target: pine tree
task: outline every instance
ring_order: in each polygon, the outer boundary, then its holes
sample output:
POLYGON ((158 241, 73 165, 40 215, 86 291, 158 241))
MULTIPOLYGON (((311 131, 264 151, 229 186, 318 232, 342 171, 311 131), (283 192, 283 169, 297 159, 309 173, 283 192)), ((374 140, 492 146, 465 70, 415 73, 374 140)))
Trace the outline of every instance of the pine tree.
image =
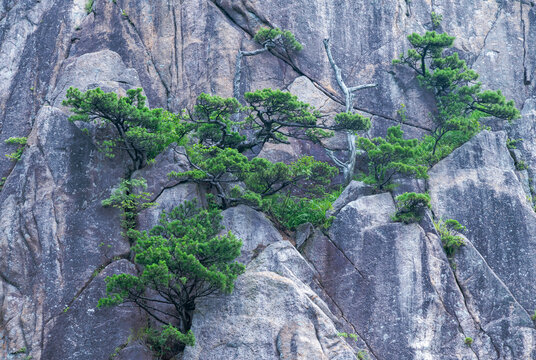
MULTIPOLYGON (((479 76, 474 70, 469 69, 465 61, 459 58, 458 53, 446 50, 452 47, 455 38, 445 33, 438 33, 434 30, 421 35, 414 33, 408 36, 408 40, 412 48, 393 61, 394 64, 403 64, 408 66, 416 72, 420 84, 435 96, 437 112, 433 117, 435 126, 432 132, 433 144, 431 151, 434 156, 439 142, 450 131, 459 131, 471 135, 477 133, 480 129, 479 117, 487 115, 493 116, 510 121, 520 116, 513 101, 507 101, 500 90, 482 90, 482 83, 477 81, 479 76)), ((441 20, 441 16, 432 13, 432 20, 434 28, 439 28, 441 20)))
POLYGON ((66 97, 62 104, 69 107, 75 115, 68 118, 72 122, 97 122, 102 121, 106 124, 110 124, 115 131, 116 136, 102 141, 98 144, 103 152, 111 158, 115 155, 114 150, 119 149, 125 151, 132 161, 130 173, 141 168, 149 161, 153 159, 173 142, 179 142, 191 129, 189 124, 182 122, 178 116, 162 109, 150 109, 145 105, 146 97, 142 95, 142 88, 127 90, 127 96, 119 96, 113 92, 105 93, 99 88, 93 89, 83 92, 76 88, 70 87, 67 92, 66 97))
POLYGON ((379 190, 388 189, 392 188, 392 183, 393 177, 397 174, 405 174, 414 176, 418 178, 427 178, 427 167, 421 163, 422 156, 418 152, 420 151, 418 139, 404 139, 400 125, 388 128, 386 138, 379 137, 371 139, 363 137, 358 138, 358 147, 367 153, 369 163, 369 169, 368 174, 364 179, 365 182, 372 184, 379 190))
POLYGON ((237 276, 244 272, 245 267, 234 260, 239 256, 242 243, 231 232, 220 236, 216 235, 222 230, 220 210, 213 208, 206 210, 198 208, 194 202, 186 202, 168 212, 162 212, 160 223, 148 232, 140 232, 130 228, 129 236, 135 239, 134 251, 136 264, 141 266, 142 270, 139 276, 128 274, 116 274, 106 278, 106 297, 100 299, 97 306, 114 306, 125 303, 132 303, 138 306, 163 327, 158 337, 167 348, 167 352, 175 354, 185 345, 194 345, 195 337, 191 330, 192 312, 195 307, 195 300, 217 292, 228 294, 232 292, 237 276))

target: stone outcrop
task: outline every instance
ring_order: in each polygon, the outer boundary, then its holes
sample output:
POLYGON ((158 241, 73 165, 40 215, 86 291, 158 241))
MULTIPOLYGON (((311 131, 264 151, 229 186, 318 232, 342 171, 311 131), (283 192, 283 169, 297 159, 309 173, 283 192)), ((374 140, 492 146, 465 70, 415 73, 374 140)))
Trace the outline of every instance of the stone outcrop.
MULTIPOLYGON (((309 229, 301 247, 307 262, 281 237, 265 217, 250 208, 229 209, 224 215, 226 227, 240 232, 245 242, 244 261, 253 260, 237 283, 234 295, 200 301, 193 324, 199 343, 185 354, 195 360, 205 350, 214 358, 251 358, 249 346, 264 355, 258 358, 351 358, 353 352, 335 332, 357 333, 357 341, 347 340, 356 350, 365 350, 371 359, 535 359, 536 340, 531 316, 535 309, 535 217, 530 200, 535 194, 531 186, 536 167, 534 141, 536 65, 536 10, 532 1, 454 1, 392 0, 379 2, 301 0, 286 2, 271 0, 94 0, 91 13, 85 12, 86 0, 63 1, 55 0, 0 1, 0 178, 6 177, 0 198, 0 358, 67 359, 104 359, 120 350, 117 358, 144 359, 151 357, 141 343, 127 341, 131 333, 145 324, 137 309, 95 309, 98 298, 104 293, 104 277, 117 272, 137 271, 128 260, 129 244, 121 235, 119 211, 102 208, 101 202, 126 173, 126 158, 108 159, 96 150, 93 140, 101 135, 98 126, 89 126, 89 137, 67 120, 68 114, 60 103, 70 85, 84 90, 97 87, 122 93, 130 88, 143 86, 149 105, 177 112, 192 104, 201 91, 230 97, 236 52, 258 48, 251 37, 262 25, 291 30, 305 47, 299 54, 266 53, 244 60, 240 93, 266 87, 288 89, 329 115, 343 109, 341 96, 323 48, 322 39, 330 37, 333 53, 349 86, 373 82, 379 86, 356 93, 355 108, 374 120, 369 136, 378 136, 403 119, 397 111, 405 103, 408 118, 403 128, 407 137, 422 137, 430 127, 431 102, 410 71, 390 64, 407 46, 406 35, 431 29, 430 11, 444 15, 441 29, 457 37, 455 47, 488 88, 499 88, 523 110, 523 118, 510 125, 497 124, 511 139, 523 138, 513 155, 528 166, 527 171, 517 171, 503 132, 484 132, 434 167, 427 183, 436 217, 455 218, 467 226, 467 244, 449 261, 430 226, 392 224, 393 200, 389 194, 375 194, 353 182, 334 207, 335 222, 327 234, 309 229), (15 163, 1 155, 14 151, 4 140, 16 136, 28 136, 28 144, 20 161, 15 163), (472 347, 464 344, 465 336, 475 339, 472 347), (236 325, 222 327, 217 319, 236 325)), ((196 198, 203 204, 205 188, 167 181, 166 172, 185 165, 179 154, 169 150, 136 175, 145 177, 158 205, 140 215, 140 229, 152 228, 161 210, 170 208, 184 200, 196 198)), ((327 161, 322 148, 296 142, 290 146, 266 148, 266 158, 291 160, 306 152, 327 161)), ((407 183, 407 188, 422 188, 423 183, 407 183)), ((333 142, 343 147, 338 137, 333 142)))
POLYGON ((336 320, 327 306, 307 284, 312 281, 314 271, 290 243, 281 241, 268 246, 259 256, 250 263, 246 272, 237 281, 232 295, 209 298, 198 302, 192 328, 197 338, 196 346, 186 349, 183 359, 264 359, 328 359, 347 360, 354 359, 353 350, 337 335, 336 320))
POLYGON ((536 336, 533 322, 530 318, 536 307, 533 295, 536 288, 535 279, 536 214, 515 172, 514 162, 506 149, 506 134, 502 132, 493 133, 484 131, 436 165, 430 172, 430 193, 436 217, 456 219, 466 227, 467 247, 462 249, 456 257, 456 272, 459 284, 464 293, 468 309, 491 339, 500 356, 507 359, 534 358, 536 354, 534 347, 536 336))
POLYGON ((306 243, 303 252, 319 273, 319 282, 329 298, 339 310, 348 327, 359 336, 369 353, 378 359, 416 359, 455 358, 476 359, 494 355, 488 340, 474 345, 472 349, 464 344, 464 338, 478 332, 478 328, 462 305, 463 297, 457 286, 438 238, 427 234, 416 224, 391 223, 390 216, 396 211, 391 194, 383 193, 378 195, 364 196, 352 201, 342 209, 333 224, 328 235, 318 234, 306 243))

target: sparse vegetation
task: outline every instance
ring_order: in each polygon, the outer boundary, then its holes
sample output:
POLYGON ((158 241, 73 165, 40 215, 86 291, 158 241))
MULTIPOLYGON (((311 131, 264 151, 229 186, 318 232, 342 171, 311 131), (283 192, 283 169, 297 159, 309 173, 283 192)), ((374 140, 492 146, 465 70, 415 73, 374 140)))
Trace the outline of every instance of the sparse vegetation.
POLYGON ((342 192, 342 188, 319 197, 314 197, 310 199, 281 195, 277 194, 271 197, 264 199, 262 203, 262 208, 273 220, 284 228, 293 231, 300 225, 309 222, 316 227, 328 228, 331 224, 332 218, 326 216, 326 212, 331 209, 332 204, 342 192))
POLYGON ((17 149, 13 153, 7 154, 5 156, 10 159, 14 161, 18 161, 21 157, 25 147, 27 143, 27 137, 11 137, 6 140, 5 141, 6 144, 18 145, 17 149))
POLYGON ((125 231, 135 228, 137 224, 137 216, 139 212, 155 205, 156 204, 150 201, 150 193, 140 191, 140 189, 147 189, 146 179, 140 178, 139 179, 123 180, 116 189, 114 189, 110 197, 102 201, 102 205, 105 207, 114 207, 120 209, 122 213, 122 226, 125 231))
MULTIPOLYGON (((370 359, 366 350, 360 349, 356 354, 355 352, 356 358, 356 359, 361 360, 368 360, 370 359)), ((352 333, 341 332, 336 334, 341 337, 353 339, 355 341, 359 340, 357 335, 352 333)))
POLYGON ((521 171, 526 170, 528 168, 526 164, 523 160, 520 160, 515 163, 516 170, 521 171))
POLYGON ((403 222, 407 224, 412 223, 419 222, 422 218, 424 214, 425 209, 431 208, 430 201, 430 197, 428 194, 422 193, 407 192, 399 195, 395 198, 397 211, 392 217, 393 221, 403 222))
POLYGON ((447 256, 452 257, 460 246, 464 245, 465 243, 462 236, 460 234, 467 229, 456 220, 452 219, 448 219, 444 221, 440 218, 434 225, 440 237, 447 256))
POLYGON ((92 11, 93 13, 94 0, 86 0, 85 8, 86 14, 88 14, 89 15, 92 11))

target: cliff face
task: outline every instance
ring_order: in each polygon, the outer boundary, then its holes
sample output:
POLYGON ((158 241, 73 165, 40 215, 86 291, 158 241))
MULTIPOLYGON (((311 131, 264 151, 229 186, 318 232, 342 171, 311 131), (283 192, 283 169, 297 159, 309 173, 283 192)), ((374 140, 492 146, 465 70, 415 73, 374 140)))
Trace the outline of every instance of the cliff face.
MULTIPOLYGON (((234 295, 200 301, 192 326, 199 342, 186 350, 183 359, 352 359, 354 349, 365 349, 371 359, 536 359, 536 331, 531 316, 536 308, 536 216, 528 199, 534 196, 531 184, 536 172, 536 6, 530 1, 465 1, 389 0, 381 1, 261 0, 96 0, 89 16, 84 9, 86 0, 0 0, 0 155, 14 151, 4 140, 14 136, 28 136, 28 146, 17 163, 0 156, 0 177, 7 177, 0 196, 0 358, 67 359, 106 359, 113 353, 126 360, 152 357, 143 346, 127 338, 145 323, 143 315, 133 308, 94 309, 104 290, 104 278, 112 273, 137 271, 128 260, 128 242, 121 237, 118 211, 102 208, 100 203, 124 174, 126 161, 105 158, 86 135, 67 120, 68 112, 60 105, 68 86, 123 92, 132 87, 143 87, 150 106, 179 111, 203 92, 231 97, 236 51, 257 48, 251 38, 260 26, 274 26, 292 31, 305 49, 288 60, 268 53, 245 59, 241 92, 265 87, 288 89, 326 113, 343 110, 341 97, 321 41, 330 37, 334 56, 350 86, 373 82, 379 86, 356 93, 355 107, 373 118, 372 135, 383 135, 387 127, 401 121, 396 111, 405 103, 408 116, 403 128, 408 136, 422 136, 429 128, 430 99, 422 92, 411 73, 390 64, 408 46, 406 35, 430 29, 430 11, 444 15, 442 29, 456 36, 455 47, 488 88, 500 89, 522 109, 522 118, 512 124, 490 123, 491 131, 484 131, 434 167, 426 184, 406 184, 430 192, 435 217, 455 218, 468 227, 466 242, 450 265, 429 220, 409 226, 390 222, 395 207, 390 194, 374 195, 354 182, 340 198, 335 221, 327 235, 315 230, 303 234, 300 252, 283 239, 265 217, 249 208, 230 209, 225 216, 225 226, 244 238, 248 271, 238 280, 234 295), (506 145, 506 137, 524 140, 511 155, 506 145), (335 334, 340 331, 358 334, 357 341, 346 342, 335 334), (514 163, 524 161, 529 169, 518 171, 514 163), (472 347, 464 344, 465 337, 474 339, 472 347)), ((168 187, 165 175, 182 161, 165 152, 148 168, 141 170, 162 209, 203 193, 195 186, 168 187)), ((300 143, 291 147, 267 149, 269 156, 291 159, 305 150, 300 143)), ((141 226, 150 227, 158 212, 152 209, 141 215, 141 226)))

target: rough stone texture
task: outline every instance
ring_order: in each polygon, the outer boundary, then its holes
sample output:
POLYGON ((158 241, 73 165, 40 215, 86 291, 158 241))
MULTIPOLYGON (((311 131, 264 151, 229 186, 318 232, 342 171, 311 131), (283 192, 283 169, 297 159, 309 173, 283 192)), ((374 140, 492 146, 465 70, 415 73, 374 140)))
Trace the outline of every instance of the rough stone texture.
POLYGON ((367 196, 373 194, 374 190, 371 186, 364 183, 352 180, 337 199, 332 205, 332 209, 328 213, 329 216, 334 216, 338 214, 341 209, 349 203, 357 199, 362 196, 367 196))
POLYGON ((353 350, 337 334, 332 315, 323 301, 305 284, 312 279, 314 271, 289 242, 278 242, 269 246, 248 266, 248 270, 237 281, 232 295, 208 298, 198 302, 192 329, 197 337, 196 347, 185 349, 183 360, 204 359, 289 359, 328 359, 347 360, 354 359, 353 350))
POLYGON ((122 350, 121 350, 116 358, 118 360, 154 360, 153 352, 146 348, 143 344, 135 343, 134 344, 130 344, 122 350))
MULTIPOLYGON (((260 26, 272 25, 291 30, 305 46, 303 52, 290 56, 268 53, 244 59, 241 92, 267 87, 292 90, 329 114, 341 109, 341 97, 322 45, 322 39, 330 36, 333 54, 349 86, 375 81, 379 87, 358 92, 354 107, 374 120, 369 136, 383 135, 388 127, 402 121, 396 110, 406 104, 408 121, 402 126, 407 137, 421 137, 430 125, 430 97, 420 89, 411 72, 391 65, 391 60, 408 47, 405 35, 430 29, 430 11, 444 15, 443 30, 458 36, 454 46, 480 74, 484 87, 499 88, 524 111, 523 119, 507 128, 510 137, 526 139, 518 148, 529 166, 527 182, 535 176, 536 160, 533 135, 536 86, 536 8, 527 1, 364 1, 193 0, 96 0, 91 15, 84 10, 86 0, 63 1, 57 0, 0 0, 0 176, 8 178, 0 194, 0 309, 0 359, 25 346, 34 359, 44 358, 41 351, 54 348, 52 342, 63 344, 75 330, 59 325, 63 307, 78 294, 83 298, 93 271, 129 250, 120 236, 118 212, 113 209, 102 209, 100 202, 125 173, 124 159, 106 160, 74 125, 68 123, 60 103, 69 85, 86 89, 98 86, 119 92, 142 85, 151 105, 175 111, 190 105, 201 91, 230 97, 237 49, 251 50, 259 47, 250 38, 260 26), (29 136, 29 144, 21 160, 16 164, 1 156, 14 150, 3 141, 12 136, 29 136), (48 333, 56 334, 49 342, 48 333)), ((467 219, 468 237, 496 277, 528 313, 536 307, 527 294, 534 293, 533 216, 503 143, 478 166, 474 161, 480 151, 463 159, 470 163, 455 172, 467 176, 474 169, 474 188, 453 202, 441 197, 441 187, 455 191, 457 175, 451 173, 441 182, 443 175, 430 179, 436 214, 467 219)), ((162 209, 186 199, 203 195, 203 189, 174 186, 159 174, 152 179, 150 171, 167 171, 178 159, 168 153, 144 174, 162 209)), ((502 357, 530 358, 530 331, 520 330, 527 320, 516 316, 510 320, 502 349, 495 330, 489 332, 502 357), (522 347, 515 347, 517 334, 523 337, 522 347)), ((125 339, 106 335, 107 328, 78 328, 88 340, 79 351, 100 357, 98 339, 107 339, 104 350, 124 344, 125 339)), ((326 159, 323 150, 305 143, 265 149, 278 159, 292 160, 303 153, 312 153, 320 159, 326 159)), ((437 287, 441 284, 433 267, 423 267, 419 283, 427 291, 417 296, 406 325, 429 309, 420 296, 428 296, 426 274, 437 287)), ((341 277, 358 276, 351 267, 318 267, 327 271, 317 276, 339 286, 341 277)), ((414 226, 392 235, 396 245, 409 238, 420 244, 414 254, 424 254, 422 231, 414 226)), ((444 352, 434 350, 434 356, 473 356, 465 346, 458 352, 459 331, 445 342, 444 352)), ((373 324, 364 339, 387 352, 391 349, 377 328, 390 320, 373 324)), ((468 277, 460 287, 468 294, 495 288, 492 281, 473 284, 468 277)), ((485 345, 486 335, 480 334, 473 347, 482 360, 497 357, 485 345)), ((379 209, 370 216, 389 235, 397 227, 375 216, 384 211, 379 209)), ((376 253, 407 261, 407 251, 396 257, 381 240, 376 253)), ((90 323, 88 313, 81 311, 66 315, 76 324, 90 323)), ((328 299, 321 285, 310 283, 340 317, 337 301, 328 299)), ((152 227, 160 208, 146 212, 144 227, 152 227)), ((331 257, 337 254, 336 239, 322 238, 331 257)), ((449 335, 453 317, 444 313, 438 317, 449 335)), ((312 330, 305 322, 302 328, 282 331, 302 339, 303 329, 312 330)), ((343 219, 356 234, 363 230, 349 217, 343 219)), ((445 275, 450 272, 439 250, 434 248, 445 275)), ((487 329, 503 324, 490 315, 486 319, 487 329)), ((446 308, 455 308, 460 292, 448 281, 457 297, 446 308)), ((59 350, 52 358, 76 358, 59 350)), ((492 306, 485 301, 481 311, 485 314, 492 306)), ((385 288, 397 286, 384 277, 385 288)), ((349 244, 349 257, 359 254, 349 244)), ((462 325, 463 332, 471 334, 470 325, 462 325)), ((457 318, 468 312, 462 304, 457 318)), ((418 356, 432 350, 423 345, 418 356)), ((394 264, 390 271, 408 269, 394 264)), ((404 350, 407 339, 397 338, 404 350)), ((392 279, 409 275, 391 273, 392 279)), ((360 296, 373 292, 367 286, 360 296)), ((319 241, 309 238, 306 247, 319 241)), ((98 137, 98 130, 91 128, 93 136, 98 137)), ((359 347, 366 348, 362 338, 359 347)))
POLYGON ((482 256, 490 267, 510 290, 518 302, 530 313, 536 308, 536 300, 533 295, 536 290, 536 259, 534 255, 536 251, 536 215, 527 199, 521 183, 516 177, 513 162, 505 146, 506 136, 504 132, 493 133, 484 131, 469 142, 456 150, 433 168, 430 172, 430 191, 434 214, 439 217, 455 219, 467 227, 467 237, 482 256))
POLYGON ((244 205, 240 205, 236 207, 230 208, 222 212, 223 219, 222 222, 224 229, 222 233, 230 231, 238 238, 243 240, 242 253, 237 261, 247 264, 261 252, 266 247, 271 244, 282 240, 282 236, 267 218, 264 214, 244 205))
POLYGON ((311 223, 307 222, 298 226, 295 233, 295 240, 296 248, 300 249, 302 245, 306 242, 309 237, 313 235, 314 231, 314 227, 311 223))
POLYGON ((185 157, 181 155, 184 149, 180 148, 171 147, 156 158, 154 163, 149 165, 142 169, 135 172, 132 176, 134 178, 144 178, 147 182, 147 190, 142 190, 151 194, 152 200, 156 205, 141 212, 138 216, 138 227, 143 230, 148 230, 158 223, 162 211, 168 211, 186 201, 196 201, 198 205, 203 205, 206 203, 204 193, 199 185, 191 183, 181 183, 166 176, 172 171, 184 171, 188 169, 185 157))
MULTIPOLYGON (((47 351, 53 342, 61 342, 76 333, 92 342, 111 340, 102 349, 113 349, 123 341, 116 343, 117 337, 107 337, 103 326, 100 334, 89 326, 68 330, 57 321, 63 309, 73 303, 93 279, 92 272, 111 262, 115 256, 122 256, 128 253, 128 244, 121 238, 118 212, 112 209, 104 209, 100 203, 108 194, 107 189, 119 181, 125 170, 103 157, 93 146, 89 138, 66 120, 66 116, 56 108, 44 107, 39 114, 27 148, 7 180, 0 197, 0 211, 3 221, 0 227, 0 274, 1 278, 0 307, 4 323, 0 330, 4 354, 26 347, 34 358, 39 359, 42 351, 47 351), (52 343, 48 339, 50 333, 57 334, 52 343)), ((81 311, 70 314, 70 321, 83 325, 92 314, 81 311)), ((51 358, 78 358, 67 348, 56 348, 51 358)), ((89 347, 80 349, 88 359, 92 358, 91 351, 97 347, 89 347)), ((107 316, 126 316, 111 310, 107 316)))
POLYGON ((430 192, 434 212, 438 217, 455 219, 467 227, 468 246, 456 257, 458 281, 467 301, 467 307, 493 341, 494 346, 503 358, 511 359, 522 358, 535 358, 534 347, 536 337, 530 317, 536 306, 534 297, 536 269, 534 254, 536 250, 536 216, 515 173, 514 163, 506 148, 506 134, 502 132, 492 133, 485 131, 458 149, 434 167, 430 173, 430 192))
POLYGON ((465 240, 466 244, 455 255, 457 282, 464 295, 465 305, 473 318, 478 322, 483 332, 491 339, 492 345, 496 352, 500 354, 500 359, 536 359, 536 333, 533 320, 529 317, 533 313, 528 313, 517 300, 505 284, 489 266, 486 261, 469 240, 465 240))
POLYGON ((144 326, 143 315, 139 309, 131 307, 122 307, 110 309, 96 307, 99 298, 105 296, 105 277, 118 273, 127 273, 136 274, 135 266, 127 260, 120 260, 112 263, 101 272, 76 296, 65 310, 47 324, 46 345, 43 350, 42 359, 107 359, 115 352, 117 347, 127 342, 127 339, 135 334, 135 330, 144 326))
POLYGON ((342 312, 341 316, 358 335, 369 353, 378 359, 460 359, 495 358, 493 348, 484 333, 471 349, 464 344, 465 337, 481 333, 463 305, 463 297, 458 289, 447 260, 437 237, 429 236, 416 224, 406 225, 390 222, 390 216, 395 210, 393 200, 388 193, 376 195, 361 197, 345 206, 337 216, 328 236, 318 234, 307 242, 303 249, 304 254, 319 273, 319 282, 332 302, 342 312))

